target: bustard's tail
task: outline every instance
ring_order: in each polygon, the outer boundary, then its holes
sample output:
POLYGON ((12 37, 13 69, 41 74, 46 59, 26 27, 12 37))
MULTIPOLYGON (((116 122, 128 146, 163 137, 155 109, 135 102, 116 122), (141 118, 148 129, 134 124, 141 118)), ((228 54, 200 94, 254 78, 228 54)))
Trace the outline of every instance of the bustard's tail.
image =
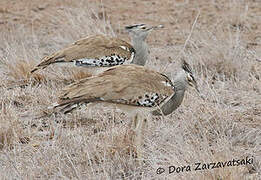
POLYGON ((35 67, 34 66, 34 70, 33 68, 30 73, 31 73, 31 74, 40 69, 43 69, 47 67, 48 66, 42 67, 38 65, 35 67))
POLYGON ((61 112, 65 114, 71 112, 77 108, 87 105, 88 103, 100 101, 102 100, 100 98, 96 98, 86 99, 85 100, 81 98, 76 98, 74 99, 62 99, 58 100, 58 102, 51 104, 53 105, 48 108, 56 110, 56 112, 61 112))
POLYGON ((86 104, 89 102, 85 102, 83 103, 79 100, 72 100, 74 101, 70 100, 62 99, 57 102, 52 104, 53 105, 47 108, 52 109, 56 111, 56 112, 60 112, 66 114, 73 111, 74 110, 84 104, 86 104))
MULTIPOLYGON (((66 114, 71 112, 82 105, 83 103, 80 104, 79 102, 77 103, 67 103, 59 104, 59 102, 55 102, 57 103, 54 103, 50 106, 42 110, 42 112, 37 115, 36 118, 37 119, 39 119, 49 117, 53 115, 57 115, 57 113, 59 113, 66 114)), ((87 104, 86 102, 85 104, 87 104)))
POLYGON ((63 60, 59 60, 62 58, 64 58, 64 55, 59 51, 49 56, 44 57, 39 64, 34 67, 31 71, 31 73, 33 73, 38 70, 40 69, 44 69, 45 68, 49 65, 54 63, 63 62, 65 61, 63 60))
POLYGON ((55 116, 58 115, 60 113, 65 114, 69 113, 76 109, 76 108, 80 106, 79 104, 69 104, 64 107, 57 108, 55 107, 59 107, 57 103, 53 103, 52 105, 44 109, 42 109, 42 111, 35 116, 35 119, 40 119, 53 116, 54 114, 55 116))

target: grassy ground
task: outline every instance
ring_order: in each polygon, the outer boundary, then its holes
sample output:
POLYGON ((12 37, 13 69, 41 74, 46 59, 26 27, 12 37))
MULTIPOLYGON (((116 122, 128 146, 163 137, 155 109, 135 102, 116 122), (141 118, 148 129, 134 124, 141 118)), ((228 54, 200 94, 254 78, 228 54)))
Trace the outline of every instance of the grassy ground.
POLYGON ((2 0, 0 8, 0 87, 0 179, 142 179, 261 179, 261 68, 261 43, 260 2, 248 1, 170 1, 166 0, 159 6, 159 1, 109 1, 97 3, 90 1, 44 1, 9 1, 2 0), (85 70, 51 67, 29 76, 28 71, 45 56, 84 36, 101 33, 128 39, 122 27, 130 23, 164 24, 165 29, 152 33, 148 40, 151 47, 151 59, 146 66, 174 77, 181 58, 185 59, 193 66, 199 86, 205 99, 201 99, 194 90, 189 89, 181 106, 169 116, 149 119, 149 126, 145 133, 145 141, 144 164, 137 164, 134 157, 134 150, 128 125, 130 120, 124 113, 114 109, 96 107, 86 110, 82 109, 68 115, 61 114, 40 118, 45 114, 47 107, 56 101, 57 94, 61 88, 72 82, 90 75, 85 70), (195 163, 225 162, 235 159, 240 160, 247 157, 252 158, 253 164, 202 170, 195 170, 195 163), (192 171, 169 173, 170 166, 181 167, 190 166, 192 171), (155 173, 160 166, 166 171, 160 174, 155 173))

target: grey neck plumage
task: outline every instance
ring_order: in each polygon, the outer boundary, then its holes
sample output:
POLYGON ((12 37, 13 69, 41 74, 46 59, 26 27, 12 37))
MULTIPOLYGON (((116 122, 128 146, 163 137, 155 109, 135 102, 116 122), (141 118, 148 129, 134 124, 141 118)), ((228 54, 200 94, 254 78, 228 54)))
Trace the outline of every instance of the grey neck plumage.
POLYGON ((156 110, 151 113, 154 115, 165 115, 165 116, 170 114, 180 106, 183 100, 186 88, 187 88, 187 84, 185 79, 184 72, 180 72, 177 76, 177 77, 174 81, 174 92, 175 92, 169 100, 164 104, 160 107, 160 110, 156 110))
POLYGON ((139 65, 144 66, 148 58, 148 46, 146 42, 145 43, 145 39, 137 37, 135 37, 131 39, 132 43, 132 44, 136 52, 134 58, 132 62, 132 64, 136 64, 139 65))

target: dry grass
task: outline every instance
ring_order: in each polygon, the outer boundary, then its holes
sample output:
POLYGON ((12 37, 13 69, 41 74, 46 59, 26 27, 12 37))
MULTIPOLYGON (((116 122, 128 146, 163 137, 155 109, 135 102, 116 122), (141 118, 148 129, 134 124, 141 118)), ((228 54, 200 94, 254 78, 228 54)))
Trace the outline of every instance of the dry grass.
MULTIPOLYGON (((257 33, 253 27, 256 22, 249 16, 256 12, 246 8, 246 3, 231 1, 223 4, 230 10, 228 15, 218 16, 219 25, 209 27, 204 20, 205 14, 203 10, 185 49, 181 54, 194 68, 200 88, 206 100, 201 99, 194 91, 189 89, 180 108, 169 116, 150 119, 148 127, 145 133, 145 143, 144 162, 141 166, 135 162, 135 151, 131 138, 133 132, 128 129, 129 119, 120 111, 98 107, 86 110, 82 109, 67 115, 58 114, 38 119, 56 99, 57 92, 65 85, 89 75, 86 71, 71 70, 67 68, 50 67, 31 76, 27 73, 45 55, 49 54, 86 35, 101 33, 114 35, 111 25, 102 9, 95 7, 91 7, 84 1, 79 1, 81 5, 71 2, 70 6, 50 7, 50 11, 41 14, 53 20, 29 28, 15 24, 7 27, 15 27, 0 33, 0 70, 0 113, 0 179, 133 179, 261 179, 261 81, 261 63, 257 61, 260 49, 249 47, 249 42, 245 38, 246 34, 257 33), (234 159, 242 159, 254 156, 254 164, 249 166, 240 166, 188 172, 155 174, 158 167, 164 167, 167 171, 169 166, 181 166, 190 165, 194 168, 194 163, 224 162, 234 159), (244 9, 243 15, 238 9, 244 9), (47 31, 47 27, 54 30, 47 31), (59 12, 58 15, 52 12, 59 12)), ((150 68, 165 72, 173 77, 179 60, 176 56, 182 51, 183 46, 165 45, 158 46, 152 45, 151 54, 152 60, 146 65, 150 68)), ((186 40, 191 30, 187 29, 180 29, 179 39, 186 40)), ((186 8, 189 4, 184 3, 180 8, 186 8)), ((213 2, 209 6, 222 6, 213 2)), ((155 40, 159 36, 154 35, 155 40)))

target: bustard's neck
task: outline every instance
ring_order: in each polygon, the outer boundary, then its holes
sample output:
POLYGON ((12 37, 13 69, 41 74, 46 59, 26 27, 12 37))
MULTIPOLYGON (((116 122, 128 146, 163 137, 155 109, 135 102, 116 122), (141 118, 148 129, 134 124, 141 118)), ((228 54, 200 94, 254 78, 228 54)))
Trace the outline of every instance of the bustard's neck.
POLYGON ((144 38, 137 37, 133 37, 131 38, 132 44, 136 52, 134 59, 133 59, 132 63, 135 64, 139 65, 144 66, 148 58, 148 47, 147 43, 146 43, 144 38))
POLYGON ((184 92, 187 88, 188 83, 187 83, 186 79, 187 75, 185 71, 182 69, 182 70, 178 72, 174 80, 174 83, 173 83, 175 87, 176 90, 184 90, 184 92))
POLYGON ((175 79, 173 84, 174 86, 174 93, 167 102, 160 107, 160 110, 153 111, 152 114, 155 115, 162 115, 163 112, 163 115, 168 115, 170 114, 178 108, 181 104, 183 100, 185 92, 187 88, 187 83, 185 77, 186 79, 184 72, 180 72, 175 79))

